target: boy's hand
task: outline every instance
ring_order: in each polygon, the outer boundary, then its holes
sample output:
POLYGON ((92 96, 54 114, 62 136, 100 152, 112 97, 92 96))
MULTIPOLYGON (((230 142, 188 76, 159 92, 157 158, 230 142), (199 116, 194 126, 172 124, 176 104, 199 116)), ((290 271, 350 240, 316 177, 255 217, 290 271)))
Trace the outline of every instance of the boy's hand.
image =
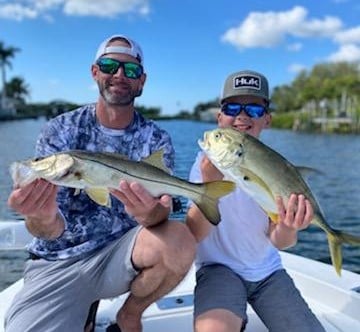
POLYGON ((204 156, 201 162, 200 167, 202 175, 203 182, 206 182, 218 180, 222 180, 224 176, 223 175, 211 162, 206 156, 204 156))
POLYGON ((276 200, 279 216, 279 220, 280 224, 289 228, 297 231, 305 229, 309 226, 312 220, 314 215, 312 206, 310 202, 306 199, 304 195, 300 194, 300 195, 294 194, 290 195, 286 208, 281 197, 278 197, 276 200))

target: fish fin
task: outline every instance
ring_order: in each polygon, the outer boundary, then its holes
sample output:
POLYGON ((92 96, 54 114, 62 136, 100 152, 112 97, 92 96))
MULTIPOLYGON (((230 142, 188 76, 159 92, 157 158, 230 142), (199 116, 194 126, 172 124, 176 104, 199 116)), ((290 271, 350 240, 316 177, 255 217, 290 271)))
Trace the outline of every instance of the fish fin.
POLYGON ((336 272, 339 276, 341 275, 342 263, 342 249, 341 247, 344 242, 351 245, 360 246, 360 236, 355 235, 331 228, 320 219, 316 217, 314 218, 313 223, 320 227, 325 231, 327 235, 329 248, 330 252, 331 260, 336 272))
POLYGON ((110 195, 108 189, 102 188, 89 188, 85 189, 85 191, 92 200, 98 204, 103 206, 110 207, 111 207, 111 202, 110 195))
POLYGON ((273 223, 278 223, 279 221, 279 215, 277 213, 267 212, 266 212, 268 216, 273 223))
POLYGON ((198 185, 205 185, 205 192, 199 200, 194 200, 195 203, 209 221, 211 223, 216 226, 220 221, 220 214, 218 208, 218 200, 219 198, 228 194, 234 190, 236 186, 234 182, 230 181, 225 181, 222 180, 209 182, 202 184, 198 185))
POLYGON ((341 275, 342 261, 342 250, 341 246, 342 242, 341 238, 338 236, 338 232, 334 230, 334 233, 327 233, 328 239, 328 243, 330 252, 331 260, 336 272, 340 277, 341 275))
POLYGON ((336 271, 340 277, 342 265, 342 253, 341 246, 344 242, 345 243, 352 245, 360 246, 360 236, 355 235, 344 232, 343 231, 335 230, 333 233, 328 235, 330 249, 332 261, 336 271))
POLYGON ((312 175, 323 175, 325 174, 321 171, 317 169, 305 166, 296 166, 297 171, 301 174, 301 176, 305 179, 309 178, 312 175))
POLYGON ((162 149, 159 150, 153 153, 149 156, 143 159, 142 161, 153 166, 158 168, 170 174, 171 172, 171 170, 165 166, 163 162, 164 156, 164 150, 162 149))

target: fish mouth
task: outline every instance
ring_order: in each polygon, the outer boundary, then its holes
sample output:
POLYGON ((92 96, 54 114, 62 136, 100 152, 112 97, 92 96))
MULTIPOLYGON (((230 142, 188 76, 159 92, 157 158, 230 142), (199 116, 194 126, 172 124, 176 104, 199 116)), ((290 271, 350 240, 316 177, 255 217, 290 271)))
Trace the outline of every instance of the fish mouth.
POLYGON ((203 140, 199 139, 197 140, 198 144, 202 150, 205 150, 206 149, 205 144, 205 142, 203 140))
POLYGON ((208 139, 208 134, 206 131, 203 136, 203 139, 200 139, 196 142, 198 142, 198 144, 202 150, 208 150, 210 147, 210 143, 208 139))

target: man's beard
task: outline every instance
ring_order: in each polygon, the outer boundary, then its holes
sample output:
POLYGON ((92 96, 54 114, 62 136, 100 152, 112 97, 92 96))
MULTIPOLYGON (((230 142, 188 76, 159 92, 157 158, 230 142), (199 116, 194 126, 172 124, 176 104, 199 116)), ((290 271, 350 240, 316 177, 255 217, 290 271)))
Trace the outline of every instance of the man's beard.
POLYGON ((106 83, 102 85, 98 82, 99 93, 108 104, 118 106, 127 106, 133 103, 136 97, 140 96, 142 93, 142 89, 138 90, 133 90, 129 88, 129 89, 128 93, 124 94, 117 94, 110 91, 109 86, 110 85, 106 84, 106 83))

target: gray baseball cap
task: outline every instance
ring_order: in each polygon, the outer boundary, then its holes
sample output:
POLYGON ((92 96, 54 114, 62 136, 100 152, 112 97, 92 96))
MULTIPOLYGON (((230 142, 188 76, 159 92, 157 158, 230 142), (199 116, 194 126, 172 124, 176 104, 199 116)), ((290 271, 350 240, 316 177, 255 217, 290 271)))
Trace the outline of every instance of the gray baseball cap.
POLYGON ((235 96, 249 95, 261 97, 267 101, 269 101, 269 90, 268 81, 265 76, 257 72, 249 70, 244 70, 232 74, 228 76, 225 82, 220 99, 221 104, 224 100, 224 99, 235 96))

